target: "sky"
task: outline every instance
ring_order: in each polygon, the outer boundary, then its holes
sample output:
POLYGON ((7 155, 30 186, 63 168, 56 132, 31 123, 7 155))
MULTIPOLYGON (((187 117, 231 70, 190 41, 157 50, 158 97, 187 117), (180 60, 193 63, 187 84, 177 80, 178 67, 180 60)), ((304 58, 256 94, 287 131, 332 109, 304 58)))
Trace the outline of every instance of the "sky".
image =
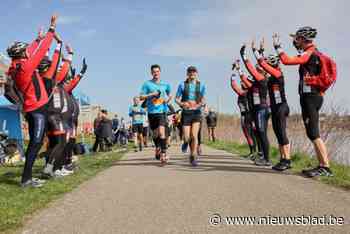
MULTIPOLYGON (((350 48, 347 44, 350 37, 348 26, 350 19, 348 12, 350 2, 345 0, 326 1, 318 0, 296 0, 290 1, 278 0, 250 1, 216 0, 184 0, 172 1, 168 0, 138 1, 90 0, 3 0, 1 17, 2 31, 0 38, 0 53, 5 53, 7 46, 15 40, 28 41, 33 40, 39 27, 49 25, 50 16, 55 12, 60 16, 57 30, 65 42, 71 44, 75 50, 74 65, 80 69, 82 57, 86 57, 89 66, 87 74, 78 88, 91 97, 92 102, 125 116, 132 97, 139 93, 143 82, 150 78, 150 65, 157 63, 162 66, 162 79, 171 83, 174 95, 178 84, 185 79, 187 65, 194 65, 198 68, 201 81, 207 85, 207 100, 210 106, 221 112, 228 113, 237 113, 236 96, 232 91, 229 84, 232 60, 239 57, 239 49, 243 43, 250 43, 251 39, 259 40, 264 36, 269 52, 273 52, 271 35, 276 32, 280 34, 283 48, 290 54, 297 54, 288 35, 301 26, 311 26, 318 29, 316 43, 319 49, 335 59, 338 70, 338 79, 336 85, 326 94, 326 105, 336 105, 349 110, 350 104, 350 95, 347 91, 350 87, 350 48)), ((296 66, 283 66, 286 82, 287 98, 292 110, 300 111, 297 91, 298 77, 296 66)))

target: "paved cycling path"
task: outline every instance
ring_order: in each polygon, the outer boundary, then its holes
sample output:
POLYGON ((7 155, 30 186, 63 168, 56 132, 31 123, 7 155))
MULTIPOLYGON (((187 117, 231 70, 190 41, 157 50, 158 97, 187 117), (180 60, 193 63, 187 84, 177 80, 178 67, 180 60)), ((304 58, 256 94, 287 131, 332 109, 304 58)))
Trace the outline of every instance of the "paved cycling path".
POLYGON ((142 153, 131 153, 113 167, 101 173, 93 179, 84 183, 77 189, 55 202, 48 208, 35 215, 25 226, 21 233, 81 233, 85 234, 108 233, 258 233, 350 233, 350 193, 297 175, 283 175, 264 168, 257 168, 249 161, 218 150, 206 148, 198 168, 192 168, 188 166, 187 160, 179 151, 179 147, 173 147, 169 150, 173 156, 170 165, 163 168, 159 167, 159 163, 153 160, 151 148, 142 153), (334 227, 314 226, 230 226, 223 224, 214 227, 208 224, 209 217, 216 213, 225 216, 292 216, 311 215, 316 216, 331 215, 345 217, 347 225, 334 227))

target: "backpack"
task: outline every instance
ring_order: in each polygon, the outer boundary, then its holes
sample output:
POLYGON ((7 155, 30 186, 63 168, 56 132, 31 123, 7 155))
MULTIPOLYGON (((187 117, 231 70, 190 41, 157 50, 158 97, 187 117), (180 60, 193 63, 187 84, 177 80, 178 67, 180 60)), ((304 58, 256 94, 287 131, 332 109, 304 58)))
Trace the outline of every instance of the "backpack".
MULTIPOLYGON (((188 101, 189 99, 189 85, 190 85, 189 81, 186 80, 184 83, 184 90, 182 98, 182 102, 188 101)), ((195 90, 196 102, 199 102, 201 98, 200 87, 200 81, 196 81, 196 88, 195 90)))
POLYGON ((15 77, 17 73, 20 69, 20 64, 16 64, 16 66, 14 69, 13 67, 9 69, 8 76, 8 78, 5 84, 5 93, 4 95, 7 99, 9 101, 13 104, 19 106, 17 107, 22 107, 23 103, 24 103, 24 99, 22 94, 17 87, 15 82, 12 77, 15 77))
POLYGON ((337 77, 337 73, 336 64, 334 60, 328 56, 322 53, 317 50, 315 50, 315 54, 320 58, 320 62, 321 70, 319 75, 305 78, 308 85, 317 87, 322 92, 324 92, 332 86, 336 81, 337 77))

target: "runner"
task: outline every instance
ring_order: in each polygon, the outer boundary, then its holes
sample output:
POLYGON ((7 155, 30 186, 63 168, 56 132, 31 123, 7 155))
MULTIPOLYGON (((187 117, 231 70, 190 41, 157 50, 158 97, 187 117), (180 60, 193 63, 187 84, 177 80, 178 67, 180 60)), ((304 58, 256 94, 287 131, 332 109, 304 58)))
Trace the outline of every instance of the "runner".
MULTIPOLYGON (((249 158, 254 161, 256 157, 256 144, 257 146, 256 138, 254 132, 254 125, 252 107, 249 103, 248 97, 249 95, 248 91, 248 87, 242 82, 241 81, 241 86, 240 88, 235 78, 235 74, 232 74, 231 79, 231 86, 233 90, 238 96, 237 103, 240 110, 241 116, 241 127, 248 144, 250 151, 249 158)), ((235 69, 235 64, 233 64, 233 72, 235 69)))
MULTIPOLYGON (((145 119, 144 118, 143 129, 143 134, 142 132, 143 138, 143 143, 145 148, 149 147, 148 146, 149 129, 149 123, 147 115, 147 113, 146 114, 144 117, 145 119)), ((144 110, 147 112, 147 108, 144 110)))
POLYGON ((211 141, 215 142, 216 138, 215 130, 217 125, 217 115, 213 109, 214 108, 210 108, 209 111, 209 112, 206 117, 206 121, 208 130, 209 141, 211 141))
POLYGON ((135 152, 140 151, 142 151, 143 147, 142 148, 143 140, 143 126, 145 119, 146 111, 141 106, 140 100, 139 97, 134 97, 133 99, 133 103, 134 104, 129 107, 129 116, 131 117, 132 121, 132 129, 134 141, 134 144, 135 152))
POLYGON ((263 155, 255 160, 255 164, 258 166, 271 166, 271 162, 269 158, 269 154, 270 146, 268 137, 267 132, 268 122, 270 115, 270 110, 269 105, 268 94, 267 79, 265 79, 266 74, 258 64, 255 68, 247 57, 245 50, 246 46, 242 45, 240 52, 241 56, 248 71, 254 79, 253 81, 249 81, 240 69, 239 63, 237 62, 236 66, 239 71, 242 80, 248 88, 252 89, 253 100, 253 104, 254 122, 258 133, 257 135, 262 148, 263 155))
POLYGON ((182 112, 183 138, 184 141, 182 149, 183 151, 187 150, 187 146, 191 141, 190 150, 190 162, 193 167, 198 165, 196 154, 198 143, 198 134, 202 117, 201 108, 205 103, 204 97, 206 93, 206 89, 203 83, 200 82, 198 78, 198 72, 195 66, 191 66, 187 68, 187 76, 186 80, 179 85, 176 96, 176 103, 183 109, 182 112))
POLYGON ((300 77, 299 84, 299 88, 300 102, 302 111, 302 115, 307 136, 312 142, 314 146, 319 163, 319 166, 311 169, 307 169, 302 171, 304 175, 308 177, 323 176, 334 176, 330 168, 327 149, 325 143, 320 137, 319 124, 319 112, 322 106, 323 102, 324 91, 319 86, 312 83, 313 78, 321 78, 322 71, 327 68, 321 66, 322 61, 320 52, 317 49, 313 41, 316 37, 317 33, 317 29, 310 27, 302 27, 297 30, 295 34, 290 35, 293 39, 293 45, 301 54, 290 58, 282 49, 280 41, 280 37, 276 34, 273 35, 273 44, 283 64, 288 65, 299 65, 299 73, 300 77))
POLYGON ((45 128, 47 120, 47 114, 46 105, 48 101, 48 96, 42 78, 36 69, 50 47, 52 41, 55 37, 55 31, 57 19, 55 15, 51 17, 50 29, 43 37, 43 33, 39 33, 39 37, 31 44, 20 42, 13 43, 7 50, 8 55, 12 59, 8 74, 15 83, 15 85, 19 92, 23 97, 23 110, 26 114, 26 118, 28 123, 30 139, 25 156, 26 158, 21 181, 22 187, 41 187, 43 182, 32 178, 32 168, 38 153, 42 146, 45 133, 45 128))
POLYGON ((275 55, 269 55, 266 59, 264 56, 264 39, 260 44, 260 51, 255 46, 254 40, 252 43, 252 49, 255 56, 259 64, 270 76, 266 78, 268 81, 268 87, 269 95, 271 103, 272 123, 273 129, 279 145, 280 158, 280 162, 279 162, 271 168, 278 171, 283 171, 291 168, 290 151, 290 147, 289 140, 287 134, 287 120, 289 113, 289 108, 286 97, 285 93, 285 89, 284 76, 279 65, 279 57, 275 55))
POLYGON ((155 158, 161 160, 161 165, 164 165, 168 160, 166 139, 165 127, 167 123, 167 104, 172 100, 171 92, 171 88, 169 84, 161 80, 160 73, 161 75, 161 69, 159 65, 152 65, 151 68, 152 79, 145 82, 142 87, 141 91, 140 100, 147 100, 148 115, 149 123, 150 127, 153 132, 153 138, 155 145, 155 158))

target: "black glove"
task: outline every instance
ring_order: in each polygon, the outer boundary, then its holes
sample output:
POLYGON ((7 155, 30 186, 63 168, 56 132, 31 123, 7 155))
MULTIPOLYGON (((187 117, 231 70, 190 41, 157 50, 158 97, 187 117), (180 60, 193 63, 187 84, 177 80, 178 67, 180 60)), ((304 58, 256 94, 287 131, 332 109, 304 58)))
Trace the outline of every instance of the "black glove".
POLYGON ((247 60, 246 53, 245 51, 246 47, 247 46, 243 45, 240 50, 240 54, 242 58, 244 61, 247 60))
POLYGON ((235 70, 236 66, 236 63, 233 63, 232 66, 232 70, 235 70))
POLYGON ((83 75, 86 73, 88 66, 87 66, 85 58, 83 60, 82 70, 81 68, 80 74, 83 75))
POLYGON ((71 77, 74 78, 75 78, 76 70, 76 69, 71 66, 70 67, 71 77))

